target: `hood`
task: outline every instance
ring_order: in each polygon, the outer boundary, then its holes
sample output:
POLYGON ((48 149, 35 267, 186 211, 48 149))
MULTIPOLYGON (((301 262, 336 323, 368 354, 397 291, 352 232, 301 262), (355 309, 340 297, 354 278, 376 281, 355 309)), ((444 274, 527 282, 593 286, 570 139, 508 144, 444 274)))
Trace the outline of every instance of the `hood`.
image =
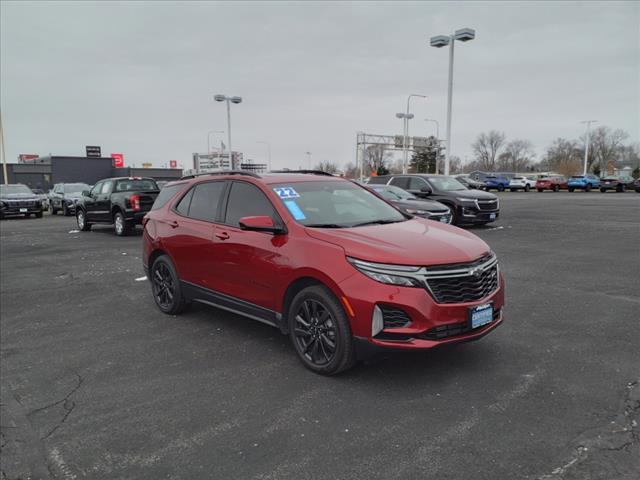
POLYGON ((401 208, 407 208, 417 210, 424 210, 430 212, 447 212, 449 211, 448 207, 441 203, 434 200, 427 200, 417 199, 413 200, 407 199, 406 200, 396 201, 391 202, 397 206, 401 208))
POLYGON ((476 199, 485 200, 496 200, 497 196, 492 193, 480 190, 460 190, 458 191, 450 191, 445 194, 449 195, 462 198, 476 199))
POLYGON ((14 193, 10 194, 2 194, 0 197, 3 200, 37 200, 38 196, 35 194, 25 194, 19 193, 17 194, 14 193))
POLYGON ((74 199, 78 199, 82 198, 82 192, 72 192, 70 193, 64 193, 64 198, 74 199))
POLYGON ((348 256, 372 262, 421 266, 469 262, 475 260, 488 253, 490 249, 484 241, 469 232, 450 225, 441 224, 418 218, 391 224, 339 229, 326 229, 306 228, 306 233, 312 237, 342 247, 348 256))

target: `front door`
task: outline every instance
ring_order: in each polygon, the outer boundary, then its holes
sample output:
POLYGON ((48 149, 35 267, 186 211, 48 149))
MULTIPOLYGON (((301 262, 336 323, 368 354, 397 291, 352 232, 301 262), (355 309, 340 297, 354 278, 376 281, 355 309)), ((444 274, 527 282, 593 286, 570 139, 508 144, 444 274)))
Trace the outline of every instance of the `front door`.
POLYGON ((83 196, 83 202, 85 207, 86 217, 86 222, 91 222, 98 221, 98 217, 97 210, 98 209, 97 200, 104 183, 105 182, 97 182, 91 190, 88 197, 83 196))

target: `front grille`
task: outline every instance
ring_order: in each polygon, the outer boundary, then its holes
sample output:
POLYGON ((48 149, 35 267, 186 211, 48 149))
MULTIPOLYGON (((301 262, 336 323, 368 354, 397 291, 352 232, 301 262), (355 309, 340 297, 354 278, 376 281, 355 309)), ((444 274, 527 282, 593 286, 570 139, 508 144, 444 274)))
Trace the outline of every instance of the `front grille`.
POLYGON ((498 201, 497 199, 495 200, 479 200, 477 201, 478 205, 479 210, 496 210, 498 207, 498 201))
POLYGON ((473 302, 485 298, 498 289, 498 267, 497 260, 492 254, 469 264, 460 264, 437 267, 437 271, 428 271, 426 278, 428 290, 437 302, 442 304, 473 302))
POLYGON ((21 200, 19 201, 15 200, 11 200, 7 202, 9 206, 16 207, 26 207, 35 206, 36 201, 30 200, 21 200))
POLYGON ((383 305, 379 305, 383 315, 384 328, 399 328, 406 327, 411 321, 410 317, 403 311, 397 308, 389 306, 383 305))
MULTIPOLYGON (((465 334, 471 331, 470 321, 441 325, 420 334, 419 338, 430 340, 438 340, 465 334)), ((493 312, 493 321, 497 320, 500 316, 500 309, 498 309, 493 312)), ((484 325, 475 329, 476 330, 484 328, 488 325, 484 325)))

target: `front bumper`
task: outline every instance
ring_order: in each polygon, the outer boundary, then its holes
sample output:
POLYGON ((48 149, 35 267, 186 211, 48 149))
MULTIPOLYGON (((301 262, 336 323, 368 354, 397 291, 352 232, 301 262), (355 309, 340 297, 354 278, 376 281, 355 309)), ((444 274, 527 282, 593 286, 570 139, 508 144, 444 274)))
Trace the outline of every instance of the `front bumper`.
POLYGON ((144 217, 148 212, 149 211, 139 211, 135 212, 132 210, 126 210, 125 215, 126 221, 136 225, 141 225, 144 217))
POLYGON ((499 218, 499 210, 481 210, 474 207, 458 206, 458 223, 463 224, 483 224, 495 221, 499 218))
POLYGON ((426 289, 388 285, 377 282, 359 272, 338 284, 352 308, 354 314, 351 318, 352 333, 359 344, 366 343, 365 347, 406 350, 419 350, 430 349, 441 345, 464 342, 478 339, 495 329, 503 320, 504 294, 504 279, 500 273, 498 288, 488 296, 477 301, 461 303, 437 303, 426 289), (372 333, 372 317, 375 305, 385 308, 402 310, 411 321, 403 327, 385 328, 373 338, 372 333), (490 302, 493 304, 494 318, 490 323, 472 330, 469 324, 469 308, 490 302))
POLYGON ((11 204, 6 204, 0 208, 0 213, 4 216, 9 216, 30 214, 34 214, 42 212, 43 208, 42 203, 38 202, 34 205, 24 205, 26 206, 11 204))

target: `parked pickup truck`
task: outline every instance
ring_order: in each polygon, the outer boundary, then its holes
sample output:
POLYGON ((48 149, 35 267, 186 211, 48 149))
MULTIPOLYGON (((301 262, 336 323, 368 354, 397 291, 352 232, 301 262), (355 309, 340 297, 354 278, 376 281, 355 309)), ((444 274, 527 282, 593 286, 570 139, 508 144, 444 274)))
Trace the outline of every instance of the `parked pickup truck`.
POLYGON ((142 223, 142 219, 151 208, 159 192, 157 184, 152 178, 130 177, 102 179, 96 183, 90 191, 83 191, 82 196, 76 204, 76 215, 78 227, 81 231, 89 231, 93 224, 114 224, 116 236, 125 236, 131 233, 137 225, 142 223))

